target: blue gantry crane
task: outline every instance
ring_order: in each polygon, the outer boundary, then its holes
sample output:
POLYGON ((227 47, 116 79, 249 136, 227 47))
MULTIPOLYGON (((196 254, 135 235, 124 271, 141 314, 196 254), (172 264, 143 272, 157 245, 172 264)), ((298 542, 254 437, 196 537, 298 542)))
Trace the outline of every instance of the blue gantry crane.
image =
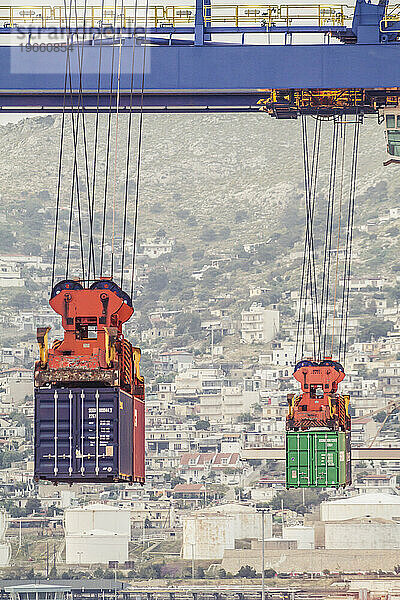
POLYGON ((352 111, 355 107, 367 114, 397 101, 400 78, 400 9, 389 7, 386 0, 376 3, 357 0, 353 15, 343 5, 276 6, 212 5, 209 0, 197 0, 194 7, 151 6, 145 19, 143 12, 133 19, 133 9, 125 9, 118 22, 99 22, 98 9, 92 8, 83 19, 82 12, 68 24, 61 7, 39 7, 19 10, 15 7, 0 7, 0 35, 3 41, 0 47, 0 107, 2 111, 59 112, 64 98, 65 53, 57 50, 56 44, 42 41, 50 32, 55 40, 68 37, 73 47, 77 35, 86 33, 81 70, 78 52, 70 52, 71 93, 66 100, 66 109, 74 110, 79 103, 88 110, 109 110, 110 73, 113 72, 113 86, 117 97, 117 72, 120 76, 118 103, 121 112, 131 104, 130 84, 132 44, 136 43, 134 86, 132 104, 138 111, 141 100, 141 75, 146 49, 143 106, 144 111, 163 112, 253 112, 263 107, 276 117, 295 117, 299 111, 352 111), (100 97, 97 101, 100 44, 99 37, 107 34, 108 42, 103 42, 100 70, 100 97), (302 43, 305 34, 318 36, 318 43, 302 43), (18 44, 5 43, 17 34, 18 44), (112 50, 113 43, 121 46, 120 54, 112 50))

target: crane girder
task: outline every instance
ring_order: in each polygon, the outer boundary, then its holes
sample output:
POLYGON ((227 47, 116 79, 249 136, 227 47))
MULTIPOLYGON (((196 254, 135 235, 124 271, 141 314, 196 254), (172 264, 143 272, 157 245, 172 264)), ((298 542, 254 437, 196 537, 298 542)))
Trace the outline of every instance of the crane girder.
MULTIPOLYGON (((369 100, 368 91, 375 90, 377 96, 384 95, 400 82, 400 44, 358 45, 333 44, 294 46, 287 45, 173 46, 151 46, 147 48, 143 109, 155 112, 175 111, 186 112, 214 111, 219 112, 242 110, 257 111, 266 106, 258 102, 266 98, 266 90, 285 90, 295 97, 295 106, 302 102, 306 107, 306 99, 315 98, 315 92, 323 90, 348 90, 347 98, 353 97, 359 105, 358 94, 364 94, 369 100)), ((58 52, 29 52, 18 47, 0 46, 0 106, 3 111, 58 112, 62 109, 64 92, 65 54, 58 52)), ((78 97, 86 109, 96 109, 98 76, 98 46, 89 46, 84 49, 81 94, 77 52, 71 52, 72 93, 67 89, 66 110, 76 110, 79 105, 78 97)), ((119 109, 127 109, 130 104, 130 76, 132 48, 122 47, 119 109)), ((100 109, 109 110, 112 46, 102 49, 100 109)), ((134 107, 140 106, 141 69, 144 47, 136 47, 137 75, 134 79, 133 102, 134 107)), ((117 67, 115 73, 114 90, 117 89, 117 67)), ((114 60, 118 61, 118 53, 114 52, 114 60)), ((115 93, 113 107, 116 108, 115 93)))
MULTIPOLYGON (((366 0, 357 0, 352 20, 336 7, 321 6, 311 22, 307 13, 295 21, 278 6, 262 6, 250 13, 239 6, 236 19, 222 17, 216 12, 222 7, 210 7, 208 0, 195 0, 196 5, 174 19, 164 15, 160 21, 157 11, 152 13, 150 26, 132 28, 131 22, 124 23, 110 39, 110 25, 104 43, 99 45, 99 26, 96 20, 83 28, 87 35, 84 47, 78 44, 74 35, 68 53, 71 81, 66 92, 65 107, 67 111, 75 111, 83 107, 89 111, 97 111, 97 97, 100 48, 102 53, 100 75, 99 110, 109 111, 110 88, 119 89, 119 111, 129 110, 132 96, 133 111, 141 107, 142 71, 146 52, 143 100, 143 110, 151 112, 255 112, 267 109, 276 116, 292 118, 300 111, 311 113, 323 110, 350 112, 361 109, 365 113, 376 111, 376 96, 369 91, 380 92, 384 102, 388 90, 398 86, 400 81, 400 15, 388 8, 386 0, 374 4, 366 0), (325 43, 305 44, 298 35, 307 33, 323 35, 325 43), (266 91, 276 91, 279 97, 289 95, 291 102, 267 103, 266 91), (267 43, 269 35, 284 35, 284 43, 267 43), (133 43, 135 47, 133 94, 130 93, 133 43), (225 42, 219 36, 223 33, 231 34, 233 41, 225 42), (251 35, 263 35, 256 44, 251 35), (113 38, 119 50, 113 52, 113 38), (334 37, 342 43, 330 43, 334 37)), ((67 32, 62 19, 55 28, 50 12, 41 12, 39 25, 33 10, 33 23, 23 12, 23 24, 14 19, 19 13, 13 10, 9 22, 0 25, 0 88, 0 107, 1 111, 38 112, 61 112, 64 102, 67 32), (21 43, 13 46, 5 43, 7 36, 19 30, 21 43), (40 42, 50 32, 60 41, 40 42)), ((112 109, 116 110, 117 92, 113 94, 112 109)), ((83 31, 80 21, 76 31, 83 31)), ((309 10, 304 6, 295 10, 309 10)))

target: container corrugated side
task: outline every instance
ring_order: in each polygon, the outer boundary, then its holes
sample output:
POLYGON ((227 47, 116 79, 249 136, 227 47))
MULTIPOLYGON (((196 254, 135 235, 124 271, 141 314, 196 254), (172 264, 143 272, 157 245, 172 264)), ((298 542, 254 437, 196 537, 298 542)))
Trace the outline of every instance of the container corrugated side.
POLYGON ((295 432, 287 431, 286 436, 286 487, 338 487, 346 485, 351 481, 350 446, 350 432, 338 432, 326 430, 312 430, 308 431, 295 432))
POLYGON ((347 431, 345 435, 346 445, 346 485, 351 485, 352 481, 351 455, 351 432, 347 431))
POLYGON ((316 464, 315 485, 318 487, 334 487, 342 485, 340 481, 339 465, 340 461, 339 440, 342 432, 322 431, 316 431, 314 436, 315 444, 315 458, 316 464))
POLYGON ((35 478, 56 481, 103 483, 121 481, 134 481, 134 414, 132 397, 118 388, 107 388, 35 389, 35 478))
POLYGON ((313 435, 308 432, 287 432, 286 439, 286 479, 288 487, 309 487, 313 485, 314 462, 313 459, 314 455, 313 448, 313 435))
POLYGON ((137 397, 134 397, 133 408, 133 417, 134 421, 133 426, 133 443, 134 447, 133 464, 133 480, 141 482, 145 479, 145 401, 137 397))

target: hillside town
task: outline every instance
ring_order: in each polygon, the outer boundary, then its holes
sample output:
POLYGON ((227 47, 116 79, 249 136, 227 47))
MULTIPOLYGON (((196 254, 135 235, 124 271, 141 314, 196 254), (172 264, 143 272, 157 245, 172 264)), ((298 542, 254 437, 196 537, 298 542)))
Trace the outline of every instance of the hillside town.
MULTIPOLYGON (((106 236, 103 251, 107 261, 115 254, 115 280, 126 292, 132 291, 134 313, 124 326, 125 338, 141 350, 140 371, 145 381, 146 411, 146 484, 48 483, 34 480, 35 420, 33 373, 39 354, 36 329, 49 327, 50 348, 65 336, 60 317, 48 306, 53 273, 55 283, 65 279, 64 254, 68 243, 69 275, 76 280, 81 272, 79 235, 68 238, 69 189, 61 195, 59 257, 54 261, 52 241, 55 216, 57 172, 50 160, 42 169, 31 169, 31 155, 56 155, 59 116, 38 117, 1 129, 4 160, 15 162, 15 172, 2 189, 0 259, 0 596, 20 600, 48 600, 56 598, 123 598, 128 585, 137 600, 229 600, 331 598, 366 600, 393 600, 400 596, 400 459, 393 458, 399 446, 400 326, 400 272, 397 247, 400 228, 397 179, 371 162, 370 145, 379 146, 381 133, 366 123, 370 143, 361 156, 351 273, 344 280, 336 275, 347 261, 344 248, 331 246, 332 292, 325 304, 317 297, 311 302, 301 283, 304 266, 304 183, 299 161, 287 161, 288 152, 295 152, 299 132, 291 121, 285 126, 288 138, 282 139, 282 124, 270 119, 268 145, 257 115, 230 115, 227 121, 215 114, 186 122, 171 114, 168 126, 160 115, 149 124, 135 269, 125 260, 122 270, 120 251, 133 252, 133 240, 106 236), (342 360, 347 374, 339 389, 351 399, 352 485, 286 489, 285 444, 288 397, 300 390, 293 373, 297 360, 315 356, 316 318, 326 310, 325 355, 342 360), (243 154, 242 133, 249 122, 249 156, 243 154), (211 140, 204 157, 197 143, 201 136, 211 140), (376 459, 360 458, 363 449, 377 449, 376 459), (173 136, 174 144, 159 144, 160 137, 173 136), (171 159, 180 166, 171 173, 171 159), (269 593, 261 596, 262 580, 269 593)), ((322 263, 324 202, 315 223, 317 263, 322 263)), ((47 458, 51 460, 57 432, 45 411, 40 415, 50 443, 47 458)), ((72 168, 73 143, 64 153, 72 168)), ((76 227, 79 215, 74 207, 72 221, 76 227)), ((101 229, 96 228, 96 244, 100 245, 101 229)), ((88 117, 88 137, 95 131, 88 117)), ((122 170, 123 152, 115 164, 122 170)), ((116 222, 123 220, 117 205, 116 222)))
MULTIPOLYGON (((105 573, 110 564, 117 565, 119 577, 143 578, 184 577, 201 578, 256 577, 260 570, 260 530, 263 523, 268 570, 273 574, 300 573, 323 576, 347 573, 396 573, 400 562, 400 460, 353 461, 353 483, 350 489, 286 491, 283 460, 257 458, 257 450, 284 448, 288 393, 297 390, 292 374, 299 351, 296 340, 297 317, 301 293, 287 289, 279 294, 258 282, 241 289, 236 297, 215 283, 229 279, 235 264, 245 261, 256 270, 270 241, 249 243, 231 255, 215 253, 196 257, 198 268, 187 272, 186 289, 214 282, 207 297, 193 291, 180 309, 171 300, 150 300, 146 293, 163 289, 164 260, 175 255, 177 242, 161 233, 141 243, 139 267, 135 274, 135 293, 139 309, 126 331, 142 348, 142 370, 146 383, 146 483, 143 487, 58 485, 33 482, 33 390, 32 369, 38 353, 35 337, 37 327, 51 326, 51 340, 63 335, 59 317, 42 302, 40 309, 24 301, 26 291, 35 285, 44 299, 50 265, 39 255, 0 255, 0 293, 11 300, 0 316, 0 442, 0 503, 2 511, 0 562, 5 574, 12 572, 23 578, 30 569, 43 574, 67 572, 72 565, 105 573)), ((400 276, 394 272, 374 277, 353 276, 350 283, 351 303, 344 389, 351 399, 353 447, 397 447, 399 434, 398 401, 400 382, 400 276)), ((307 320, 302 352, 312 354, 312 319, 307 320)), ((328 335, 336 349, 341 328, 332 318, 328 335)), ((302 253, 295 248, 286 260, 298 261, 302 253)), ((389 219, 400 219, 398 208, 390 210, 389 219)), ((337 310, 333 304, 328 307, 332 316, 337 310)), ((356 251, 355 264, 362 262, 356 251)))

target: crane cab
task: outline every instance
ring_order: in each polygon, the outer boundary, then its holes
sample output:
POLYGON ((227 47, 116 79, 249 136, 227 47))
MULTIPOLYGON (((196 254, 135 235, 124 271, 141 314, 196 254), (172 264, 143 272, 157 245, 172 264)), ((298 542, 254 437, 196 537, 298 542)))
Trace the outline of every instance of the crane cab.
POLYGON ((385 135, 387 143, 387 149, 386 151, 387 159, 382 163, 386 166, 392 164, 400 164, 400 106, 395 107, 388 107, 383 110, 384 123, 385 129, 385 135))

